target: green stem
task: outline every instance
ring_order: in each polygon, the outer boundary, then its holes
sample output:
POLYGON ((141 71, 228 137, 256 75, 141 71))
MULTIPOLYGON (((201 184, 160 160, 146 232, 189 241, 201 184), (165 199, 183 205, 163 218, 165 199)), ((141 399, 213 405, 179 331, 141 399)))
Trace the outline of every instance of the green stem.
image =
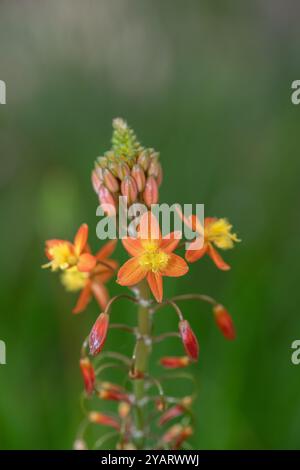
POLYGON ((147 283, 143 282, 138 285, 139 293, 139 299, 143 305, 140 304, 138 310, 138 328, 137 326, 138 337, 135 348, 134 359, 134 370, 136 374, 141 374, 141 378, 134 379, 134 392, 136 405, 135 410, 135 425, 137 433, 135 441, 137 448, 142 449, 145 443, 145 415, 144 411, 145 405, 143 401, 145 397, 145 381, 143 376, 147 374, 149 358, 151 351, 151 343, 146 341, 147 337, 150 339, 152 325, 149 310, 149 308, 146 303, 150 296, 150 292, 147 283))

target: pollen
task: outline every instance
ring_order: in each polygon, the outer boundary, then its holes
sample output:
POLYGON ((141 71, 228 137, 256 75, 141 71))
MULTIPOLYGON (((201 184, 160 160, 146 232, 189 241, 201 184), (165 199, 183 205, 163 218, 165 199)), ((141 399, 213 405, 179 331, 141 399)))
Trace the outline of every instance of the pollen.
POLYGON ((235 233, 231 233, 232 226, 227 219, 222 218, 210 223, 205 229, 205 237, 208 242, 212 242, 219 248, 224 250, 233 248, 235 242, 239 242, 240 241, 235 233))
POLYGON ((169 260, 169 255, 163 251, 158 248, 156 243, 152 242, 148 242, 144 245, 145 249, 145 253, 140 256, 139 260, 140 266, 144 268, 147 271, 151 271, 155 273, 159 272, 163 270, 167 267, 169 260))
POLYGON ((88 274, 86 273, 79 272, 76 266, 73 267, 67 270, 65 270, 61 276, 61 281, 67 291, 74 292, 75 292, 84 288, 87 280, 88 274))
POLYGON ((49 253, 52 259, 51 264, 52 270, 54 271, 58 269, 60 269, 64 270, 68 268, 76 263, 76 258, 73 253, 68 243, 60 243, 56 245, 49 249, 49 253))

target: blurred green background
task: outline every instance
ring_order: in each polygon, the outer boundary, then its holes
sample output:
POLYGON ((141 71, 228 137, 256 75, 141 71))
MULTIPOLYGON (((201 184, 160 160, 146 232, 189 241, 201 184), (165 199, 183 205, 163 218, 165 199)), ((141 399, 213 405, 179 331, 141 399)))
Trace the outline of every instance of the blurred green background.
MULTIPOLYGON (((215 296, 228 307, 236 322, 238 337, 234 343, 225 342, 214 325, 207 306, 191 302, 184 305, 184 312, 197 333, 201 346, 200 362, 192 368, 199 383, 199 397, 196 408, 197 428, 190 442, 195 449, 251 449, 300 448, 300 367, 291 364, 291 342, 300 337, 299 290, 299 138, 300 108, 291 104, 291 82, 299 78, 299 3, 290 0, 240 1, 148 1, 128 0, 19 2, 11 0, 0 3, 0 78, 7 84, 7 104, 0 107, 1 171, 0 175, 1 217, 0 338, 7 344, 7 365, 0 366, 0 449, 62 449, 71 448, 82 414, 78 403, 82 385, 78 365, 80 345, 99 312, 94 301, 83 315, 74 317, 70 314, 77 297, 64 292, 57 276, 41 270, 44 240, 51 237, 70 238, 81 222, 90 224, 92 248, 100 246, 95 233, 97 200, 90 183, 90 173, 95 157, 110 147, 112 117, 125 117, 144 145, 160 149, 165 175, 160 199, 167 202, 205 203, 206 215, 227 216, 244 242, 223 257, 233 266, 231 272, 221 273, 208 259, 191 266, 191 276, 165 283, 167 295, 198 291, 215 296)), ((111 332, 108 346, 125 352, 132 350, 132 339, 111 332)), ((134 322, 134 309, 121 302, 115 309, 115 320, 134 322)), ((160 324, 166 331, 176 326, 176 318, 172 311, 167 310, 160 315, 160 324)), ((155 353, 181 353, 180 344, 170 342, 155 353)), ((122 290, 111 283, 111 293, 122 290)))

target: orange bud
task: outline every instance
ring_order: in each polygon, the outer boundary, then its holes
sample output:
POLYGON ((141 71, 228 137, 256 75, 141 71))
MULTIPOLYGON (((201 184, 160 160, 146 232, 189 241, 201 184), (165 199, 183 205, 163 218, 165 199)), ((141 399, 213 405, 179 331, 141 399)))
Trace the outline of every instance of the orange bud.
POLYGON ((142 168, 139 164, 135 164, 133 167, 131 172, 132 176, 135 180, 137 186, 138 192, 142 192, 144 190, 146 179, 145 174, 142 168))
POLYGON ((98 354, 102 349, 106 340, 109 323, 109 315, 106 313, 101 313, 94 324, 90 333, 89 337, 89 341, 90 353, 94 356, 98 354))
POLYGON ((149 175, 147 176, 154 176, 156 178, 158 177, 159 171, 159 164, 157 160, 156 159, 152 159, 149 166, 147 174, 149 175))
POLYGON ((190 363, 190 361, 188 357, 186 356, 178 357, 174 357, 168 356, 170 357, 164 357, 160 359, 160 364, 164 367, 169 369, 182 368, 188 366, 190 363))
POLYGON ((101 389, 98 394, 99 398, 106 400, 121 401, 126 402, 130 402, 128 395, 119 391, 117 391, 113 389, 101 389))
POLYGON ((157 204, 159 196, 157 183, 154 177, 150 175, 147 179, 144 192, 143 193, 143 198, 147 206, 149 207, 153 204, 157 204))
POLYGON ((195 361, 198 359, 199 353, 199 347, 197 339, 187 320, 183 320, 179 322, 179 330, 181 337, 185 350, 188 355, 190 359, 195 361))
POLYGON ((174 406, 173 406, 166 411, 160 418, 158 422, 159 425, 161 426, 165 424, 171 420, 177 417, 182 415, 184 413, 185 409, 182 405, 178 404, 174 406))
POLYGON ((121 184, 121 189, 122 195, 127 197, 127 201, 129 206, 133 203, 134 203, 137 197, 138 191, 136 183, 133 177, 129 176, 125 176, 125 177, 121 184))
POLYGON ((146 172, 149 166, 150 162, 150 156, 146 153, 142 152, 139 156, 137 160, 137 162, 143 169, 146 172))
POLYGON ((80 360, 80 367, 82 374, 84 382, 85 388, 86 393, 89 395, 93 392, 94 388, 95 380, 95 374, 93 366, 89 359, 86 357, 80 360))
POLYGON ((232 318, 231 317, 227 310, 221 304, 217 304, 213 309, 214 314, 216 323, 218 327, 223 334, 226 339, 230 340, 234 340, 236 336, 235 330, 232 318))
POLYGON ((113 193, 117 192, 119 189, 119 185, 118 181, 114 175, 107 169, 104 169, 103 172, 103 179, 104 183, 108 190, 112 192, 113 193))
POLYGON ((126 162, 122 162, 120 163, 119 163, 116 169, 118 178, 122 181, 125 177, 130 175, 130 169, 126 162))
POLYGON ((115 215, 116 211, 116 203, 114 198, 110 191, 103 185, 101 185, 99 189, 98 196, 99 194, 99 201, 104 211, 109 215, 115 215))
POLYGON ((101 181, 98 176, 95 170, 93 170, 91 175, 91 179, 93 188, 96 193, 97 194, 98 194, 101 184, 102 184, 101 181))
POLYGON ((99 412, 93 411, 89 413, 89 421, 92 423, 100 424, 112 427, 117 430, 119 431, 120 429, 120 424, 117 420, 110 416, 99 412))

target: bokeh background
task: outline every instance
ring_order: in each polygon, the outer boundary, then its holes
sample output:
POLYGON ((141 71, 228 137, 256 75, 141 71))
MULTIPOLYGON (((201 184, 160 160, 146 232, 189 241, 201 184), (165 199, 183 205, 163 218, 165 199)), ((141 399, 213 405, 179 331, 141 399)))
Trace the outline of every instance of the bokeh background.
MULTIPOLYGON (((206 214, 229 217, 244 242, 224 256, 233 265, 229 273, 221 273, 206 259, 191 267, 191 276, 166 284, 167 295, 196 291, 210 293, 228 306, 236 322, 238 337, 234 343, 226 342, 216 329, 207 306, 191 302, 184 305, 184 311, 198 335, 201 345, 200 362, 192 368, 200 385, 196 412, 197 428, 190 442, 195 449, 251 449, 300 448, 300 367, 291 364, 291 342, 300 337, 299 290, 299 140, 300 108, 291 104, 291 82, 299 78, 299 2, 290 0, 218 1, 156 1, 120 0, 82 1, 75 0, 31 1, 2 0, 0 6, 0 78, 7 83, 7 104, 0 107, 0 146, 1 150, 0 337, 7 344, 7 365, 0 366, 0 449, 70 449, 82 414, 78 401, 82 386, 78 363, 80 345, 99 311, 94 302, 82 316, 73 317, 70 313, 77 297, 64 292, 57 276, 39 269, 44 260, 43 245, 45 238, 71 238, 81 222, 89 222, 93 249, 100 246, 95 234, 97 201, 90 184, 90 174, 94 158, 109 148, 112 117, 120 116, 126 118, 144 144, 160 150, 165 173, 160 199, 168 202, 205 203, 206 214)), ((132 349, 132 340, 113 332, 109 339, 109 346, 125 352, 132 349)), ((121 302, 115 309, 115 319, 133 322, 134 309, 121 302)), ((160 325, 167 330, 177 326, 175 315, 167 309, 160 317, 160 325)), ((181 353, 179 343, 168 343, 159 352, 181 353)), ((120 291, 111 283, 111 293, 120 291)))

